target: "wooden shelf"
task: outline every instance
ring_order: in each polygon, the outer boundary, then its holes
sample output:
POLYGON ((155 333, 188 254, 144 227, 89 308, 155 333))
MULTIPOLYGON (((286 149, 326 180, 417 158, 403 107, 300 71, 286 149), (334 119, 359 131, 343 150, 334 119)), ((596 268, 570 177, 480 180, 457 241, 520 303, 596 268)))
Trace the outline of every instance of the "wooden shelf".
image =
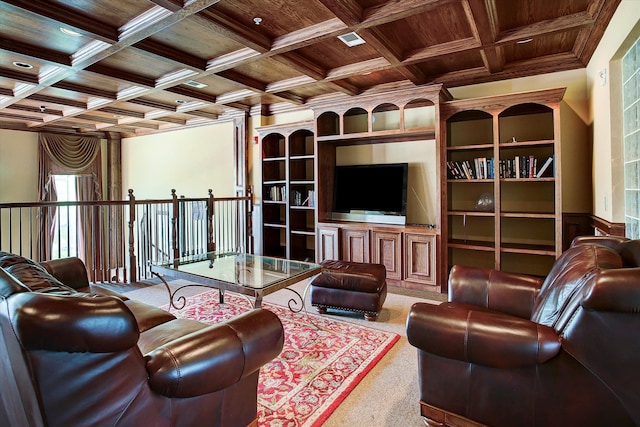
POLYGON ((506 253, 518 253, 525 254, 540 255, 555 256, 555 245, 524 245, 508 244, 502 243, 499 251, 506 253))
POLYGON ((424 128, 415 128, 405 131, 397 129, 384 131, 362 132, 346 134, 340 134, 320 136, 317 139, 319 143, 330 142, 340 145, 370 144, 390 142, 403 142, 421 139, 435 139, 435 127, 426 127, 424 128))
POLYGON ((471 249, 479 251, 485 251, 494 252, 496 247, 494 242, 476 241, 468 241, 456 239, 452 239, 448 241, 448 247, 451 248, 467 249, 471 249))

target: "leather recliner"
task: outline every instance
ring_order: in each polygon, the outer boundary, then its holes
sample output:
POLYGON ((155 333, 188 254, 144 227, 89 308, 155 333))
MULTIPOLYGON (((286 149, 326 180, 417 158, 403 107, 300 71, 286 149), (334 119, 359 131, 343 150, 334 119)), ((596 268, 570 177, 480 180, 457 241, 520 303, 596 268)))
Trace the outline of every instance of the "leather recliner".
POLYGON ((417 348, 421 415, 429 426, 563 426, 640 426, 640 274, 640 240, 591 236, 574 239, 571 247, 558 258, 546 278, 455 265, 450 272, 448 301, 440 304, 415 303, 407 316, 408 341, 417 348))
POLYGON ((268 310, 256 309, 219 324, 209 325, 189 319, 177 319, 167 311, 123 297, 80 292, 88 289, 86 270, 81 260, 75 258, 52 261, 40 264, 28 259, 0 252, 0 381, 2 385, 0 423, 15 426, 257 426, 257 386, 260 367, 277 356, 282 349, 284 340, 283 326, 277 316, 268 310))

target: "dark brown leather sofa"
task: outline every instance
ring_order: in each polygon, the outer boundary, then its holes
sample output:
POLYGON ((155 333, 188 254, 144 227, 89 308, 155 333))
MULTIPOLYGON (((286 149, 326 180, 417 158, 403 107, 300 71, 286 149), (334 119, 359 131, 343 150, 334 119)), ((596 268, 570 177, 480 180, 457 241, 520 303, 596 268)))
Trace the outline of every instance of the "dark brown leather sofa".
POLYGON ((577 239, 556 261, 548 276, 543 279, 498 271, 456 266, 450 271, 448 301, 440 304, 415 303, 407 318, 408 341, 417 348, 421 414, 429 426, 563 426, 640 426, 640 267, 640 241, 592 236, 577 239))
POLYGON ((187 319, 177 319, 167 311, 123 297, 90 293, 84 264, 76 258, 51 261, 40 265, 28 259, 0 252, 0 364, 1 399, 0 424, 14 426, 257 426, 257 384, 260 367, 277 356, 282 349, 284 338, 283 326, 277 316, 268 310, 256 309, 220 324, 210 325, 187 319))

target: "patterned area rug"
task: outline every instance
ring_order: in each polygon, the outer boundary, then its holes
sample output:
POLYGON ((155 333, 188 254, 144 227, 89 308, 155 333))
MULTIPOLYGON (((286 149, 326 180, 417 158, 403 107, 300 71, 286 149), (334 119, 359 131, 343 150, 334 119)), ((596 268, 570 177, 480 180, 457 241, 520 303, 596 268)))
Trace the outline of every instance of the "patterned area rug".
MULTIPOLYGON (((304 427, 320 426, 358 383, 399 339, 397 334, 310 313, 295 313, 284 307, 263 302, 263 307, 276 313, 283 323, 285 334, 284 348, 280 355, 261 369, 258 390, 258 422, 259 426, 304 427)), ((247 299, 232 293, 225 293, 225 305, 218 304, 218 290, 213 290, 187 298, 187 306, 180 310, 171 310, 176 316, 194 319, 208 323, 218 323, 250 309, 251 305, 247 299)))

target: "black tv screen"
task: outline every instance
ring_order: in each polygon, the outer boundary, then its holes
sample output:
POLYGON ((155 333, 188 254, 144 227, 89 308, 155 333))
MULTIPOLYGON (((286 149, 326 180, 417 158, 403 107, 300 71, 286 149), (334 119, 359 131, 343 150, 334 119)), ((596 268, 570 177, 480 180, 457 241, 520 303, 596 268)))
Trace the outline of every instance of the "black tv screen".
POLYGON ((408 163, 397 163, 395 164, 382 164, 337 166, 335 170, 333 201, 333 212, 349 213, 360 212, 387 215, 406 215, 406 204, 408 163))

